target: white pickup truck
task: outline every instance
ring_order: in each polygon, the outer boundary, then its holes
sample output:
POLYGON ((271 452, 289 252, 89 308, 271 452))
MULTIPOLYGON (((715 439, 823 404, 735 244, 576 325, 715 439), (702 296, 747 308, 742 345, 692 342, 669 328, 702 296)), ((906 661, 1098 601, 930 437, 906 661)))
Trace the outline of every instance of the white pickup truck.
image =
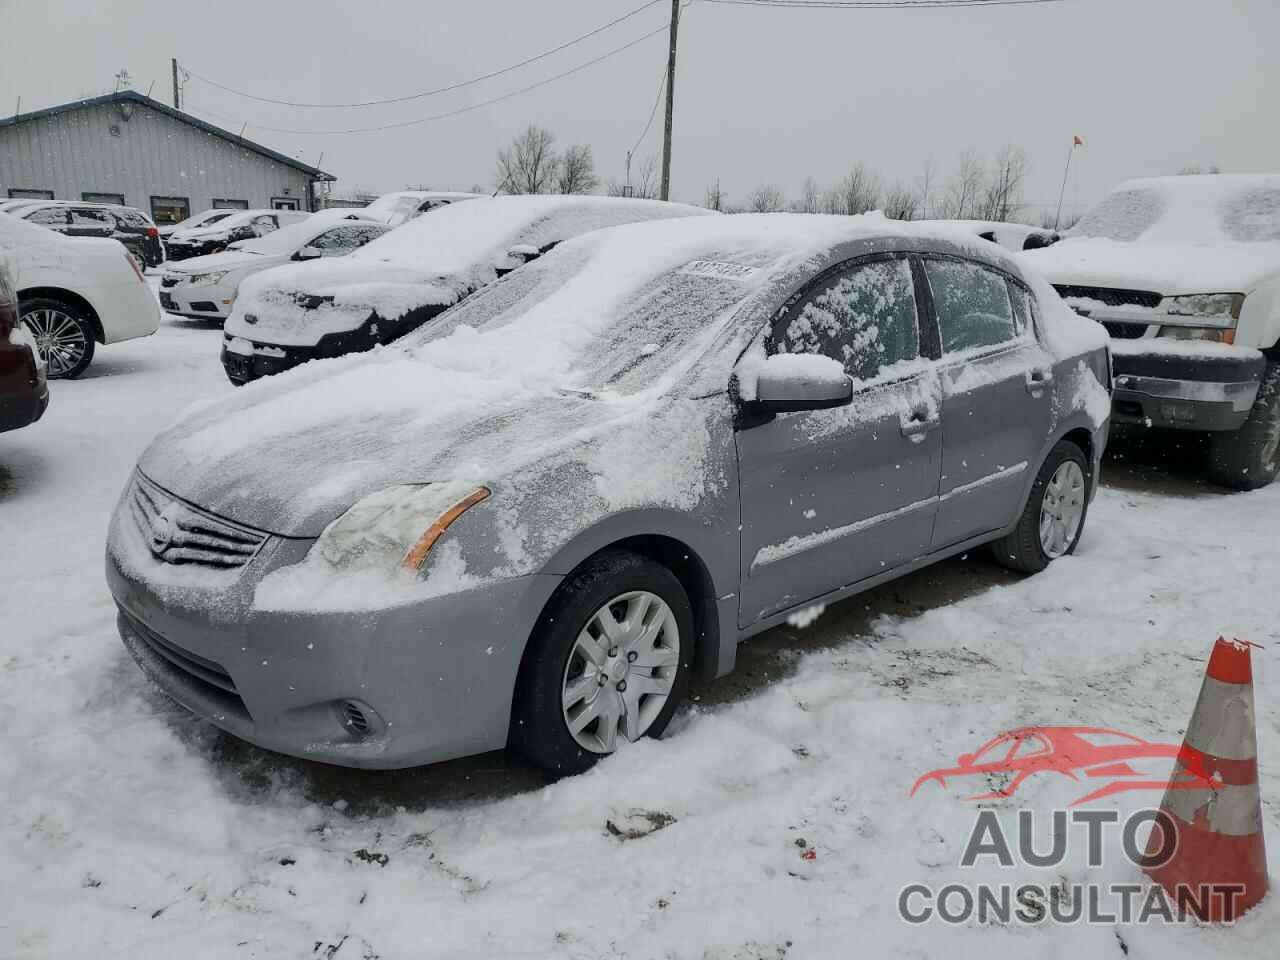
POLYGON ((1280 175, 1213 175, 1154 178, 1123 182, 1054 245, 1022 255, 1051 282, 1071 307, 1103 324, 1111 336, 1114 365, 1113 424, 1207 432, 1210 436, 1209 473, 1214 482, 1237 489, 1254 489, 1271 483, 1280 471, 1280 175))
POLYGON ((159 305, 136 262, 123 245, 114 239, 67 237, 0 212, 0 246, 10 250, 19 274, 19 320, 31 336, 45 363, 49 379, 69 379, 81 375, 92 362, 96 346, 155 334, 160 322, 159 305))

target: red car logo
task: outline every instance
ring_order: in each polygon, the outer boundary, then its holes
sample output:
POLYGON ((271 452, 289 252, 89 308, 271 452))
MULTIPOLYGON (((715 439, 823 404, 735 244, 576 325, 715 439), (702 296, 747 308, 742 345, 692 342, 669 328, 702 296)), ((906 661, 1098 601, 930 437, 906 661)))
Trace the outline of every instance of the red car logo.
POLYGON ((925 782, 934 781, 945 787, 947 778, 971 776, 1010 778, 1004 787, 966 798, 975 801, 1009 797, 1031 775, 1043 772, 1059 773, 1074 780, 1111 779, 1073 802, 1074 806, 1129 790, 1179 788, 1213 788, 1221 785, 1204 771, 1195 771, 1197 764, 1183 754, 1178 746, 1154 743, 1114 730, 1086 727, 1028 727, 1002 733, 973 753, 960 756, 955 767, 930 771, 917 780, 910 791, 912 796, 925 782), (1129 763, 1134 760, 1157 759, 1173 760, 1181 758, 1185 768, 1175 781, 1143 777, 1129 763))

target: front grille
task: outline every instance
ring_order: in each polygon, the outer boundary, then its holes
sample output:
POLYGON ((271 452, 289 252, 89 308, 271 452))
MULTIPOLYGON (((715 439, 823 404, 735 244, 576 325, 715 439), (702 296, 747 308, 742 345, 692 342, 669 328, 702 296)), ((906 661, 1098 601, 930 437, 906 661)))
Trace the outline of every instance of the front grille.
POLYGON ((1115 288, 1074 285, 1055 285, 1055 288, 1063 299, 1082 298, 1098 301, 1109 306, 1137 306, 1151 308, 1158 306, 1162 298, 1161 294, 1155 292, 1115 288))
POLYGON ((1141 339, 1148 329, 1148 325, 1142 324, 1130 324, 1106 321, 1102 324, 1112 339, 1141 339))
POLYGON ((129 498, 132 511, 140 532, 156 558, 174 564, 191 563, 223 568, 236 568, 247 564, 267 540, 266 534, 211 516, 172 497, 137 473, 129 498))
POLYGON ((210 301, 196 301, 191 304, 191 310, 203 312, 216 312, 217 308, 216 304, 210 301))

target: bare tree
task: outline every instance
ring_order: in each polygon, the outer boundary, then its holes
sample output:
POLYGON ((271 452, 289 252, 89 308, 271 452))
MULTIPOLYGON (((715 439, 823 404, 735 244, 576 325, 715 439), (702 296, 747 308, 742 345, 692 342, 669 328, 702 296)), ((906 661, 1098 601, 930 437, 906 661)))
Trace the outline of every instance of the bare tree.
POLYGON ((886 217, 897 220, 907 221, 916 219, 920 209, 920 196, 915 190, 900 181, 894 184, 885 194, 882 208, 886 217))
POLYGON ((795 212, 812 214, 821 212, 822 206, 821 190, 815 179, 811 176, 805 178, 802 185, 800 199, 792 206, 795 212))
POLYGON ((725 203, 719 180, 718 178, 714 185, 707 188, 704 202, 704 206, 711 210, 719 212, 724 210, 725 203))
POLYGON ((530 124, 523 133, 514 138, 510 146, 499 151, 497 161, 497 175, 498 189, 511 194, 535 194, 548 192, 553 186, 560 166, 559 158, 554 148, 555 137, 549 130, 530 124))
POLYGON ((749 211, 758 213, 769 212, 777 212, 785 209, 785 199, 781 189, 773 185, 760 185, 749 195, 747 206, 749 211))
POLYGON ((1206 168, 1197 163, 1185 165, 1178 172, 1179 175, 1219 174, 1221 172, 1219 167, 1215 164, 1211 164, 1206 168))
POLYGON ((600 181, 595 172, 591 146, 583 144, 568 146, 560 160, 557 181, 558 192, 562 194, 587 194, 593 192, 600 181))
POLYGON ((1006 222, 1014 218, 1022 204, 1022 190, 1028 168, 1028 160, 1023 149, 1007 144, 995 154, 994 165, 985 186, 980 219, 1006 222))
POLYGON ((936 179, 936 169, 934 159, 931 155, 925 158, 920 175, 917 179, 917 190, 919 199, 920 215, 921 219, 928 219, 932 198, 933 189, 936 179))
POLYGON ((823 212, 841 214, 860 214, 880 207, 881 198, 879 176, 860 160, 841 181, 838 185, 824 193, 822 203, 823 212))
POLYGON ((949 219, 972 219, 977 217, 983 196, 983 191, 986 175, 984 164, 974 150, 968 149, 961 154, 957 172, 948 184, 946 194, 940 204, 940 212, 943 217, 949 219))

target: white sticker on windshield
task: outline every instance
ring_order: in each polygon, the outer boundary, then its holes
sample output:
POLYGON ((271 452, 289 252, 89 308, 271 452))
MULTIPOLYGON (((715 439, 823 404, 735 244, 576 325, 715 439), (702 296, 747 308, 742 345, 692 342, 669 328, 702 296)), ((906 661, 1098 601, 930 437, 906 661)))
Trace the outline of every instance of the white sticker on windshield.
POLYGON ((754 268, 728 262, 705 260, 692 260, 678 271, 683 274, 739 281, 745 281, 754 275, 758 271, 754 268))

